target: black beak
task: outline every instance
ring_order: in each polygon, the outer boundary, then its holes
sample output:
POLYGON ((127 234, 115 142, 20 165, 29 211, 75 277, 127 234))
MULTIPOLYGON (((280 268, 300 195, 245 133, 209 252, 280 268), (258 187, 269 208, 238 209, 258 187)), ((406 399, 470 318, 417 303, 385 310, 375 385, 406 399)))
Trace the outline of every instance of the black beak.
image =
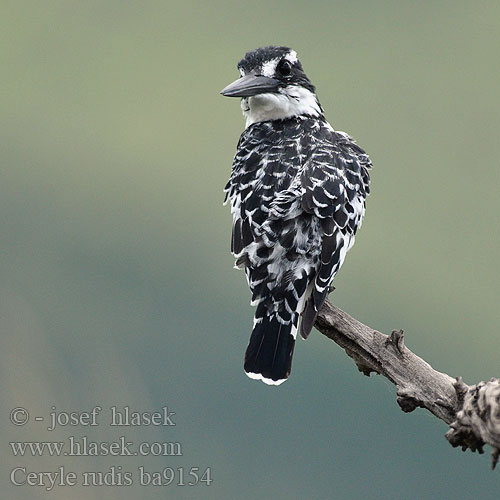
POLYGON ((257 95, 263 93, 274 93, 278 91, 279 85, 279 81, 273 78, 263 76, 259 76, 252 74, 248 74, 235 81, 226 87, 220 92, 223 96, 234 97, 248 97, 257 95))

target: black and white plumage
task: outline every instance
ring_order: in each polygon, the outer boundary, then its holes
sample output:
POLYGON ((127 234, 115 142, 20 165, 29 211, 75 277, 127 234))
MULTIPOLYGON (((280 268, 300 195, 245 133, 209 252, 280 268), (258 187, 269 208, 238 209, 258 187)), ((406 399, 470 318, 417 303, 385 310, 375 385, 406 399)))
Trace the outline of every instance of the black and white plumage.
POLYGON ((353 244, 356 231, 361 225, 365 210, 365 199, 369 192, 370 158, 346 133, 335 131, 325 119, 313 86, 305 74, 295 52, 288 47, 266 47, 247 53, 238 65, 241 77, 221 91, 223 95, 242 98, 241 103, 247 126, 239 140, 230 178, 225 188, 226 202, 230 201, 233 220, 231 248, 238 268, 244 269, 252 295, 252 304, 257 306, 251 338, 246 352, 244 368, 248 376, 275 385, 282 383, 290 374, 292 356, 300 318, 300 332, 304 340, 309 335, 319 311, 329 292, 332 281, 353 244))

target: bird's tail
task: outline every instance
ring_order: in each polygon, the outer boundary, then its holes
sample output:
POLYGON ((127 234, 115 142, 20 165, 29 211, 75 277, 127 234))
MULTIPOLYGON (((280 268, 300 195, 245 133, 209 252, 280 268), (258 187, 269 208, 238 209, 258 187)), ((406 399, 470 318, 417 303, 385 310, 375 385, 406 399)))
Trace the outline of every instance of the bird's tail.
POLYGON ((271 385, 279 385, 287 379, 290 373, 299 315, 295 313, 291 314, 287 311, 269 311, 263 302, 258 306, 255 314, 253 331, 246 351, 244 367, 245 371, 250 378, 261 380, 265 383, 271 385))

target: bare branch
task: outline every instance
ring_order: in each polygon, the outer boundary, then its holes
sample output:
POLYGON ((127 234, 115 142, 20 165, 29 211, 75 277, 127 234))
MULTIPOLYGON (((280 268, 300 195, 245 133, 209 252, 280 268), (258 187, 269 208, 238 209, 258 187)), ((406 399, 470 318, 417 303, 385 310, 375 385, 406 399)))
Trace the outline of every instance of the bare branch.
POLYGON ((435 370, 425 361, 416 355, 405 346, 403 331, 394 331, 388 336, 365 325, 330 303, 326 301, 318 315, 315 326, 322 333, 343 348, 355 362, 359 370, 368 376, 373 372, 383 375, 395 385, 397 390, 397 401, 403 412, 410 412, 419 407, 424 408, 451 426, 446 436, 452 445, 482 453, 484 444, 489 444, 492 448, 492 465, 494 469, 500 454, 500 379, 494 379, 471 386, 464 384, 461 378, 456 379, 435 370))

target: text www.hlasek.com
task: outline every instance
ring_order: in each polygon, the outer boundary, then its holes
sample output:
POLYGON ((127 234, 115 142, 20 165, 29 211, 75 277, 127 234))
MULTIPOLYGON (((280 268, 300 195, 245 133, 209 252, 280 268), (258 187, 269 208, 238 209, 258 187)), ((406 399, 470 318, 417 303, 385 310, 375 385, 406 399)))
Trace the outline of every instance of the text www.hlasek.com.
POLYGON ((183 456, 181 442, 142 442, 135 446, 133 442, 126 441, 125 436, 121 436, 117 441, 107 442, 90 441, 86 436, 79 438, 69 436, 67 443, 63 441, 57 442, 10 442, 11 449, 14 456, 130 456, 183 456))

